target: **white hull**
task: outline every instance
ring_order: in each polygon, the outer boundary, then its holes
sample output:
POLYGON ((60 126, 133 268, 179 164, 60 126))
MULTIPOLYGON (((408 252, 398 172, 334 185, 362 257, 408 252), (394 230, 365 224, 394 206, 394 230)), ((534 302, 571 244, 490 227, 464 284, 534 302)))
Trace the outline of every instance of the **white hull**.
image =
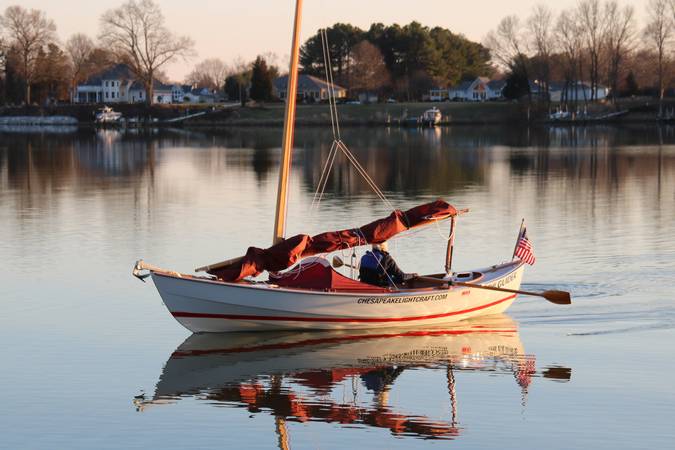
MULTIPOLYGON (((358 329, 429 325, 458 321, 478 316, 502 313, 511 305, 515 298, 514 294, 464 287, 423 288, 382 293, 330 292, 285 288, 264 284, 229 283, 153 270, 152 278, 165 304, 176 320, 192 332, 260 331, 294 329, 332 330, 341 329, 358 329)), ((484 275, 475 283, 519 290, 523 273, 523 265, 519 260, 514 262, 479 270, 484 275)))

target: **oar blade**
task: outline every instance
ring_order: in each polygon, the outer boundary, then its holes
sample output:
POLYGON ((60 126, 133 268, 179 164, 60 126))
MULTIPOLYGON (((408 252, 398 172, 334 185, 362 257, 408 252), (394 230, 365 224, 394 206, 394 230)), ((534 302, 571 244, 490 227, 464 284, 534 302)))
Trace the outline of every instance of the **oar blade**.
POLYGON ((550 302, 555 304, 562 305, 567 305, 571 304, 571 297, 569 292, 556 290, 549 290, 542 293, 542 296, 550 302))

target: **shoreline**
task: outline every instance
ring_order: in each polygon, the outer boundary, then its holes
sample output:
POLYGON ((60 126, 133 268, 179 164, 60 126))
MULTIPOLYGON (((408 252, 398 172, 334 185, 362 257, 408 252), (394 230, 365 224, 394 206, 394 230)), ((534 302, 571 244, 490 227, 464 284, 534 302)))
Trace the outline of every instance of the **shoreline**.
MULTIPOLYGON (((338 104, 340 126, 359 127, 397 127, 414 129, 421 126, 405 124, 406 117, 418 117, 427 109, 438 108, 443 116, 439 127, 497 125, 538 126, 585 126, 601 124, 671 124, 675 122, 674 117, 664 120, 657 117, 658 106, 656 102, 635 101, 621 103, 617 106, 606 104, 590 104, 588 110, 589 117, 577 119, 548 119, 548 110, 541 106, 529 107, 525 104, 513 102, 442 102, 381 103, 357 105, 338 104), (617 115, 617 107, 626 112, 617 115)), ((5 107, 0 110, 0 125, 42 125, 57 126, 61 123, 69 126, 115 128, 150 128, 167 127, 182 128, 279 127, 283 127, 283 103, 268 104, 242 107, 237 104, 164 105, 120 104, 112 107, 134 122, 107 124, 97 124, 93 119, 95 112, 103 105, 60 105, 48 107, 5 107)), ((332 126, 328 106, 324 104, 303 104, 298 106, 295 125, 305 127, 332 126)), ((664 105, 666 111, 675 111, 675 99, 669 99, 664 105)))

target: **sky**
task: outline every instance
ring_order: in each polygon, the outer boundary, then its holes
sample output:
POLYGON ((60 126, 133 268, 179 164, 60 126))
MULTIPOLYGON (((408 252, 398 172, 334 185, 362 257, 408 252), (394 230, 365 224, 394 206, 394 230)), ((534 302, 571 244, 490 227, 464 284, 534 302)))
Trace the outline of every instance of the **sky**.
MULTIPOLYGON (((217 57, 229 62, 239 57, 250 61, 257 55, 271 52, 277 55, 277 64, 287 64, 289 52, 295 0, 191 0, 156 0, 161 5, 168 27, 177 34, 190 36, 195 42, 196 56, 188 61, 179 60, 164 68, 172 80, 181 81, 191 70, 195 63, 207 58, 217 57)), ((477 3, 451 0, 427 0, 423 1, 401 0, 304 0, 301 41, 314 34, 320 28, 339 22, 351 23, 366 30, 372 22, 405 24, 415 20, 427 26, 441 26, 479 42, 505 15, 514 14, 524 19, 536 3, 547 3, 556 12, 575 5, 578 0, 558 0, 554 2, 538 0, 483 0, 477 3)), ((123 0, 0 0, 0 11, 15 3, 27 8, 41 9, 55 22, 59 37, 64 41, 72 34, 82 32, 95 38, 98 33, 100 16, 107 10, 121 5, 123 0)), ((635 8, 638 20, 643 23, 647 0, 618 0, 624 4, 632 4, 635 8)))

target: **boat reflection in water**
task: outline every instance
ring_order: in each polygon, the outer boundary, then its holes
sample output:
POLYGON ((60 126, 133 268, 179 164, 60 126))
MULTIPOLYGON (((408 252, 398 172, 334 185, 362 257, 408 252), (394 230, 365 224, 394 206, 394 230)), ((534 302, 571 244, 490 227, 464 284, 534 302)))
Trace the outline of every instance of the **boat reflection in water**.
POLYGON ((537 373, 534 356, 525 354, 515 321, 503 314, 472 320, 434 327, 353 331, 235 333, 221 334, 194 334, 179 346, 168 360, 151 400, 139 395, 133 402, 140 411, 152 405, 170 404, 187 397, 244 408, 253 413, 269 411, 275 416, 280 446, 285 447, 286 421, 297 422, 319 421, 390 429, 394 435, 452 439, 461 433, 457 418, 455 375, 458 371, 489 371, 493 373, 512 374, 515 379, 514 386, 526 392, 534 376, 569 380, 571 369, 556 367, 537 373), (399 375, 407 370, 422 368, 446 371, 450 420, 437 420, 424 416, 407 414, 389 402, 388 395, 399 375), (345 392, 353 392, 353 402, 344 398, 345 392), (358 391, 366 389, 366 400, 358 391))

